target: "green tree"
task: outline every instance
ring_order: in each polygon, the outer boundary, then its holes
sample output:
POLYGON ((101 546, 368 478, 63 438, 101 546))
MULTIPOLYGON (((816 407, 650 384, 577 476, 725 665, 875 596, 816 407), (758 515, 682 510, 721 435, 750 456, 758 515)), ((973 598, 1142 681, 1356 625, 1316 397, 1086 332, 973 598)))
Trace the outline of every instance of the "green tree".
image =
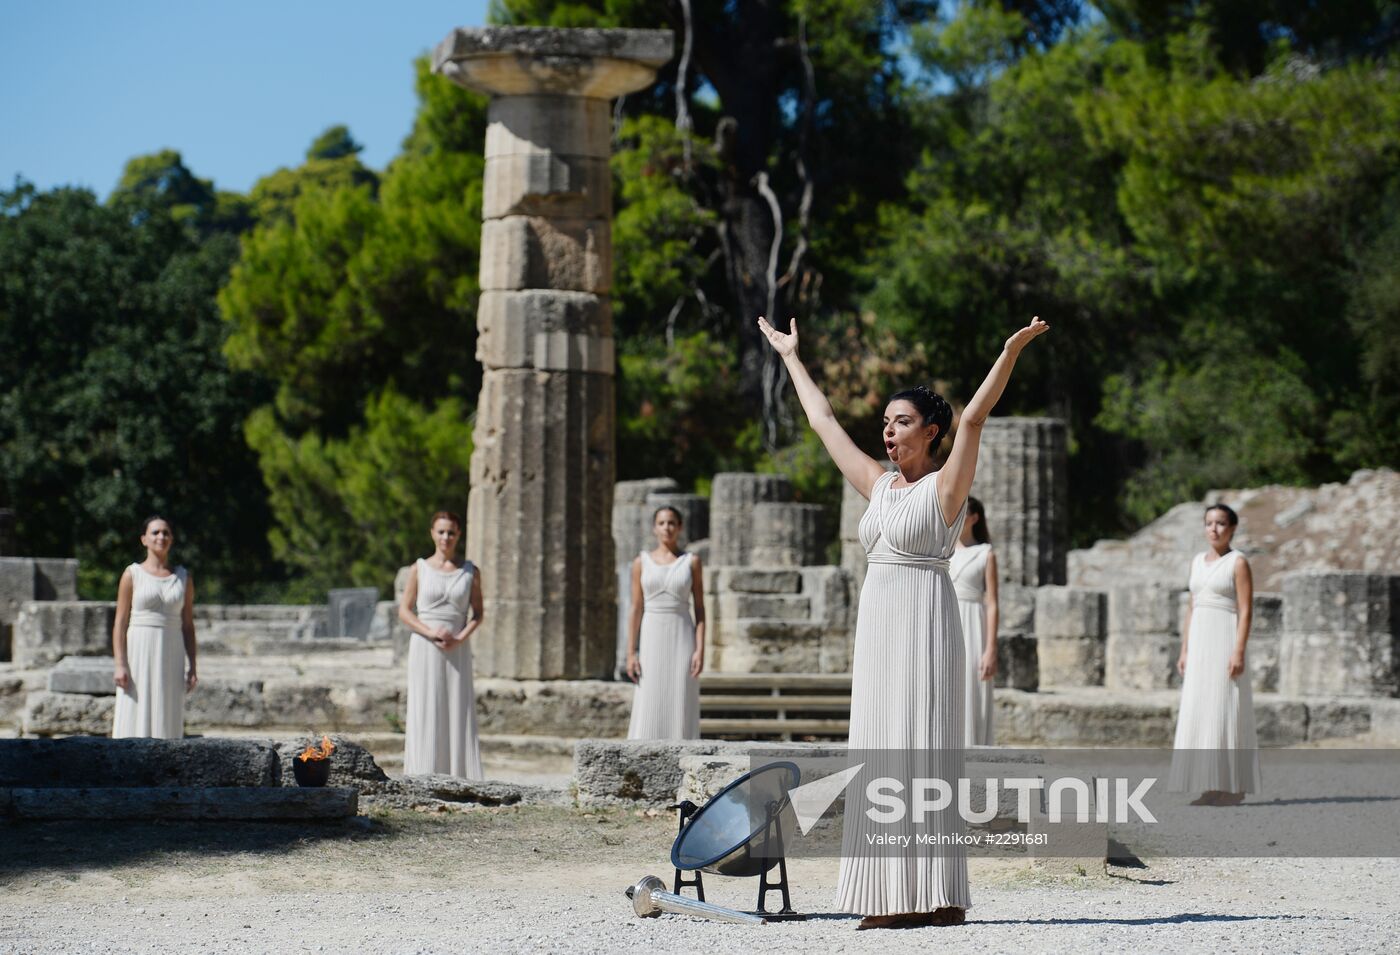
POLYGON ((432 74, 425 59, 417 63, 418 116, 402 152, 381 176, 361 171, 348 131, 332 129, 318 139, 299 170, 283 171, 297 187, 287 210, 269 215, 242 243, 242 252, 218 301, 230 328, 227 350, 230 362, 275 384, 275 399, 249 420, 246 439, 258 457, 277 521, 271 543, 277 556, 302 572, 301 586, 316 587, 350 579, 388 588, 393 570, 419 548, 416 529, 450 494, 465 500, 470 433, 467 421, 481 381, 474 352, 486 101, 432 74), (401 468, 419 466, 419 475, 375 471, 397 456, 401 468))
POLYGON ((389 387, 367 399, 363 422, 340 439, 325 439, 313 431, 293 440, 281 429, 273 411, 265 407, 254 413, 247 424, 248 444, 258 449, 262 473, 270 492, 270 505, 277 523, 270 534, 273 554, 298 572, 293 593, 313 600, 326 588, 347 584, 378 587, 382 593, 392 593, 395 570, 427 545, 427 517, 439 508, 465 513, 472 439, 464 404, 460 398, 444 398, 428 410, 389 387))
POLYGON ((265 395, 252 377, 230 370, 221 352, 225 331, 214 307, 214 296, 237 252, 237 237, 219 232, 202 239, 191 225, 214 204, 212 190, 183 175, 177 154, 134 159, 122 184, 105 207, 86 190, 61 189, 40 193, 27 184, 0 194, 0 379, 0 498, 17 512, 19 545, 26 554, 79 557, 81 594, 110 600, 121 567, 140 556, 139 523, 146 514, 158 510, 175 522, 179 559, 197 575, 204 600, 247 594, 268 570, 266 498, 253 457, 241 437, 241 420, 265 395), (178 170, 174 176, 130 175, 157 167, 178 170))

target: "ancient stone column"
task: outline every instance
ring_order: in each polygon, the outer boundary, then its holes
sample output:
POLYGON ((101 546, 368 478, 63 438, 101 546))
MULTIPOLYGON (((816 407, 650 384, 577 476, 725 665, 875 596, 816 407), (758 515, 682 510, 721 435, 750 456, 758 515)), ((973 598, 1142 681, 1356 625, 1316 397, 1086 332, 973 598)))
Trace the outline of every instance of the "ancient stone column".
POLYGON ((1068 528, 1066 431, 1064 421, 1049 418, 993 417, 985 422, 973 494, 984 504, 1002 582, 1034 586, 1065 583, 1068 528))
POLYGON ((610 99, 648 86, 672 53, 671 32, 494 27, 454 30, 434 51, 434 69, 458 84, 491 95, 486 142, 477 352, 484 372, 475 428, 467 525, 467 556, 481 564, 486 620, 475 646, 477 675, 529 679, 606 677, 612 669, 615 643, 615 574, 611 522, 614 463, 614 357, 609 293, 611 273, 610 99))
POLYGON ((750 564, 757 567, 809 566, 823 563, 823 539, 822 532, 824 508, 820 505, 789 502, 760 502, 755 504, 752 511, 750 564))
POLYGON ((790 481, 783 475, 740 472, 725 472, 714 475, 711 487, 711 541, 712 563, 718 566, 747 566, 751 560, 753 545, 753 511, 756 504, 763 502, 785 502, 791 500, 792 492, 790 481))

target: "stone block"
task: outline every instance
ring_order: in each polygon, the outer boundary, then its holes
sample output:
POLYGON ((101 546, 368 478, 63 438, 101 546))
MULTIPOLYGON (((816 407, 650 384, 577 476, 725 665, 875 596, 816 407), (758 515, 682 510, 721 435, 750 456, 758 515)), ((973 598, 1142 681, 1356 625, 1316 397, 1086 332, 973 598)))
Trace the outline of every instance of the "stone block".
POLYGON ((999 745, 1070 747, 1170 747, 1174 738, 1175 716, 1172 703, 1144 696, 1126 699, 1091 691, 1074 691, 1031 693, 1005 688, 994 693, 996 740, 999 745))
POLYGON ((114 659, 110 657, 70 657, 63 658, 49 673, 47 680, 48 691, 56 693, 73 693, 106 696, 115 695, 114 672, 114 659))
POLYGON ((811 614, 811 601, 807 596, 780 594, 754 594, 735 592, 723 594, 719 598, 720 614, 727 619, 750 618, 764 618, 778 620, 807 620, 811 614))
POLYGON ((458 85, 488 93, 505 101, 527 95, 551 94, 560 99, 597 98, 603 101, 647 87, 672 55, 673 35, 669 29, 616 29, 528 27, 475 27, 454 29, 433 51, 433 69, 458 85))
POLYGON ((1378 743, 1390 746, 1400 743, 1400 700, 1387 700, 1378 699, 1369 701, 1371 708, 1371 735, 1378 743))
POLYGON ((708 538, 710 533, 710 525, 709 498, 700 495, 668 490, 650 492, 646 498, 647 519, 649 523, 658 508, 665 507, 673 507, 680 513, 683 524, 679 540, 682 547, 690 550, 690 542, 708 538))
POLYGON ((1041 682, 1038 639, 1032 635, 1017 633, 999 634, 997 643, 998 671, 994 681, 995 687, 1006 687, 1024 691, 1036 691, 1041 682))
POLYGON ((795 594, 801 591, 802 579, 800 572, 793 570, 770 570, 747 567, 733 569, 726 579, 729 591, 756 594, 795 594))
POLYGON ((1273 747, 1294 746, 1305 742, 1308 737, 1309 707, 1300 701, 1283 699, 1267 694, 1260 694, 1253 697, 1257 739, 1261 747, 1273 747))
POLYGON ((0 786, 22 788, 135 787, 268 787, 278 785, 278 755, 269 741, 199 738, 176 740, 138 739, 100 739, 76 737, 56 740, 20 739, 6 742, 0 749, 0 786))
POLYGON ((1311 742, 1330 739, 1364 736, 1372 731, 1372 708, 1370 701, 1352 700, 1324 700, 1307 700, 1307 741, 1311 742))
POLYGON ((44 601, 78 601, 77 584, 79 560, 68 558, 33 558, 35 569, 35 590, 33 599, 44 601))
POLYGON ((677 794, 677 800, 688 800, 701 807, 721 790, 738 778, 751 770, 751 759, 741 755, 716 754, 712 755, 681 755, 678 761, 681 777, 677 794))
POLYGON ((52 666, 66 655, 105 655, 111 653, 111 636, 116 603, 76 601, 30 601, 22 605, 14 626, 12 654, 15 664, 22 668, 38 668, 52 666))
POLYGON ((1000 583, 998 590, 999 630, 1006 632, 1028 634, 1035 634, 1036 587, 1004 583, 1000 583))
POLYGON ((1278 691, 1279 650, 1282 633, 1283 601, 1282 595, 1256 592, 1253 601, 1253 613, 1247 651, 1252 677, 1252 689, 1261 692, 1274 692, 1278 691))
POLYGON ((556 153, 520 153, 490 157, 485 165, 482 216, 488 220, 513 215, 534 215, 571 218, 605 219, 611 216, 611 173, 607 158, 569 155, 556 153))
POLYGON ((17 618, 24 603, 35 599, 35 585, 36 571, 34 561, 28 558, 8 557, 0 557, 0 625, 12 625, 17 618))
POLYGON ((603 101, 648 87, 654 80, 656 71, 672 57, 673 36, 670 30, 661 30, 495 26, 478 28, 457 28, 433 52, 434 70, 462 86, 494 95, 493 103, 548 93, 559 99, 597 98, 603 101))
POLYGON ((788 502, 757 502, 753 508, 750 564, 761 567, 815 565, 822 563, 825 549, 825 540, 823 532, 823 508, 819 505, 788 502))
POLYGON ((606 161, 611 155, 612 120, 610 104, 605 101, 575 97, 543 96, 513 96, 494 100, 490 106, 485 142, 485 156, 488 161, 515 156, 551 156, 590 157, 606 161))
POLYGON ((1279 652, 1279 691, 1292 695, 1400 696, 1400 590, 1400 576, 1354 572, 1299 572, 1283 576, 1283 624, 1279 652))
POLYGON ((1177 628, 1180 602, 1179 589, 1165 585, 1143 583, 1111 589, 1108 599, 1108 633, 1105 650, 1105 687, 1120 689, 1159 689, 1179 686, 1180 677, 1176 667, 1180 651, 1180 634, 1177 628))
POLYGON ((1051 585, 1036 588, 1035 618, 1041 686, 1098 686, 1104 684, 1107 594, 1102 591, 1051 585))
POLYGON ((475 682, 479 729, 483 734, 520 734, 571 737, 587 736, 621 737, 626 735, 635 687, 629 682, 595 681, 535 681, 486 678, 475 682))
POLYGON ((297 789, 236 787, 232 788, 127 788, 15 789, 10 792, 9 811, 13 817, 28 820, 198 820, 221 821, 294 820, 329 820, 353 817, 357 811, 357 794, 354 789, 326 788, 297 789))
POLYGON ((25 735, 42 737, 79 735, 94 736, 108 736, 111 731, 115 697, 84 694, 69 694, 38 691, 29 694, 26 700, 22 727, 25 735))
POLYGON ((357 639, 367 639, 372 624, 379 595, 377 587, 331 589, 328 593, 328 612, 330 637, 357 639))
POLYGON ((264 681, 255 679, 217 678, 201 680, 195 691, 186 696, 185 719, 187 731, 191 726, 258 727, 270 721, 282 725, 302 725, 303 720, 293 717, 282 722, 270 715, 264 707, 264 681))
POLYGON ((756 504, 766 502, 784 502, 791 499, 792 491, 790 481, 783 475, 734 472, 727 472, 714 475, 711 487, 711 536, 715 563, 733 566, 750 566, 753 543, 753 509, 756 504))
POLYGON ((1050 585, 1035 588, 1035 632, 1038 639, 1054 638, 1072 640, 1101 640, 1106 631, 1107 594, 1102 591, 1083 588, 1050 585))
POLYGON ((536 289, 519 291, 491 291, 482 293, 477 310, 477 357, 484 365, 494 368, 538 368, 542 370, 573 370, 611 375, 614 370, 611 305, 607 299, 591 293, 536 289))
POLYGON ((12 727, 16 730, 20 729, 27 690, 24 677, 9 675, 0 675, 0 732, 12 727))
POLYGON ((512 216, 482 223, 480 286, 482 291, 539 290, 550 289, 605 294, 610 290, 612 262, 610 227, 607 219, 553 219, 535 216, 512 216))
POLYGON ((800 569, 801 583, 801 592, 811 603, 811 619, 829 628, 854 632, 855 620, 854 589, 850 575, 840 566, 808 566, 800 569))
POLYGON ((722 641, 716 641, 716 668, 725 672, 788 672, 811 673, 822 672, 822 650, 826 629, 819 624, 761 619, 739 619, 730 624, 727 620, 722 641))
POLYGON ((710 756, 720 751, 722 744, 709 741, 625 741, 582 739, 575 747, 574 780, 580 805, 618 804, 664 806, 674 804, 684 776, 679 760, 686 756, 710 756))

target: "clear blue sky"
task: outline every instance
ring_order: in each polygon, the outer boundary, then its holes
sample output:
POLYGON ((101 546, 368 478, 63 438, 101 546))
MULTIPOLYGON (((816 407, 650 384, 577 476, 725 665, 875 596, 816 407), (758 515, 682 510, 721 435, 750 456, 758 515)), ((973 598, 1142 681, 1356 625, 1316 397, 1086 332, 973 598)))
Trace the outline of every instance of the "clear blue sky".
POLYGON ((262 175, 300 162, 311 140, 326 127, 343 122, 366 148, 361 159, 378 169, 394 156, 411 126, 415 108, 412 60, 444 38, 453 27, 484 24, 488 0, 410 0, 404 4, 355 0, 0 0, 0 189, 10 189, 17 174, 43 188, 66 184, 88 186, 104 198, 116 183, 127 158, 169 147, 181 152, 189 169, 222 189, 245 191, 262 175))

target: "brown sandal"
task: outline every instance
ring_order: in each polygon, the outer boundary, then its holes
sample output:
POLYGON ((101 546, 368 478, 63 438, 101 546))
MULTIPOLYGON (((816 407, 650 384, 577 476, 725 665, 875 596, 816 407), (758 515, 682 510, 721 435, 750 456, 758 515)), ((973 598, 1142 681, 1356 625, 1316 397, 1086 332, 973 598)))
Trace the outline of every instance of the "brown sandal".
POLYGON ((965 909, 960 907, 949 906, 939 908, 933 912, 924 914, 921 924, 928 927, 942 927, 960 925, 965 924, 965 909))

